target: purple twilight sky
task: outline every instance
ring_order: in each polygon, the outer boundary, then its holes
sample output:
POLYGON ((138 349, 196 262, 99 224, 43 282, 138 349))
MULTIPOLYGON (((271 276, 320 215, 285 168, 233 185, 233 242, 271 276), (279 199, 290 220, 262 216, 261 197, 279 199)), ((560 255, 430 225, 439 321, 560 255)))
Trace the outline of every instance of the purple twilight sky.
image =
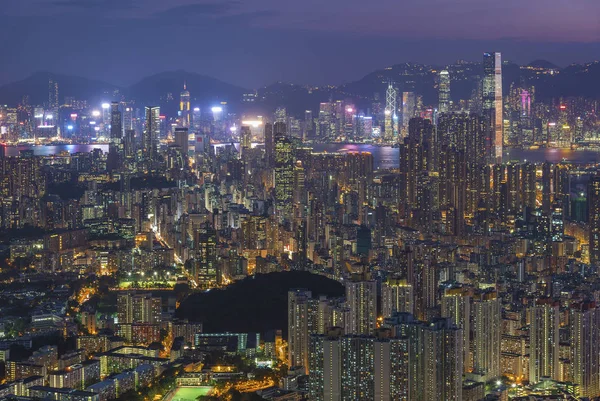
POLYGON ((600 0, 242 0, 238 1, 192 0, 0 0, 0 49, 3 61, 0 66, 0 84, 22 78, 35 71, 44 70, 101 79, 121 85, 128 85, 147 75, 167 70, 184 69, 208 75, 246 87, 255 87, 281 80, 299 83, 336 84, 360 78, 371 70, 406 61, 442 64, 458 59, 477 60, 483 51, 502 51, 505 58, 521 63, 543 58, 561 65, 600 59, 600 0))

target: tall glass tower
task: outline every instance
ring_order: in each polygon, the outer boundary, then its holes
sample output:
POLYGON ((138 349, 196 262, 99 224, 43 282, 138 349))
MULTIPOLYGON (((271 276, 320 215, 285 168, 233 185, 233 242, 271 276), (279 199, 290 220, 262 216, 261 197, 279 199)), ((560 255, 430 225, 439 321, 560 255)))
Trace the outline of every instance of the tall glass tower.
POLYGON ((484 53, 483 58, 483 73, 482 92, 483 112, 486 118, 486 139, 489 161, 491 163, 502 163, 503 139, 503 108, 502 85, 502 68, 501 53, 495 52, 493 53, 484 53))
POLYGON ((439 102, 438 109, 439 113, 445 113, 449 111, 450 95, 450 76, 448 70, 442 70, 439 74, 439 84, 438 88, 439 92, 439 102))

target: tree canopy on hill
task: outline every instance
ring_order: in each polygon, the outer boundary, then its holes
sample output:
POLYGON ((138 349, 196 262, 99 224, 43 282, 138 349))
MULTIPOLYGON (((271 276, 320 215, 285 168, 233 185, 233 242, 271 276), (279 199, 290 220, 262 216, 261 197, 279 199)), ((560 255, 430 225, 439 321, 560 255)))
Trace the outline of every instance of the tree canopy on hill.
POLYGON ((202 322, 204 332, 250 332, 265 333, 272 330, 281 329, 285 337, 287 330, 287 299, 289 289, 304 288, 312 291, 313 298, 323 294, 330 297, 338 297, 344 295, 344 288, 340 283, 320 275, 295 271, 293 272, 280 272, 254 276, 235 283, 223 289, 193 294, 183 301, 176 313, 176 317, 202 322))

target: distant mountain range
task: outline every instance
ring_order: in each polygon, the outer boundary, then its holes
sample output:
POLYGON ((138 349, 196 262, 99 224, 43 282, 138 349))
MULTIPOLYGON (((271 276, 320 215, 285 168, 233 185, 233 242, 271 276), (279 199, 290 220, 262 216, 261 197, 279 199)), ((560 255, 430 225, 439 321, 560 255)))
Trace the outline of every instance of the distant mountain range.
POLYGON ((101 81, 74 76, 50 73, 51 72, 37 72, 24 79, 0 86, 0 104, 16 105, 22 102, 24 96, 27 96, 29 104, 39 105, 48 103, 49 97, 49 79, 52 78, 59 83, 59 92, 60 100, 63 101, 65 97, 74 97, 77 99, 85 99, 91 101, 109 98, 122 89, 114 85, 101 81))
MULTIPOLYGON (((0 104, 17 105, 27 96, 29 104, 43 104, 48 102, 48 81, 51 77, 58 82, 61 103, 67 97, 97 102, 127 99, 133 100, 139 105, 159 105, 169 116, 178 109, 179 96, 185 82, 191 95, 192 106, 209 107, 220 102, 228 102, 235 111, 266 113, 280 106, 286 106, 291 114, 299 116, 307 109, 316 111, 320 102, 331 100, 352 99, 358 107, 367 110, 376 96, 383 102, 386 86, 391 82, 401 91, 413 91, 421 95, 425 104, 437 104, 436 78, 439 70, 447 67, 451 76, 451 95, 454 100, 469 98, 481 76, 481 64, 465 62, 442 67, 411 63, 399 64, 369 73, 360 79, 340 86, 313 87, 279 82, 257 90, 257 100, 253 104, 241 103, 242 95, 251 91, 207 76, 181 70, 165 72, 150 76, 126 88, 101 81, 46 72, 38 72, 23 80, 0 86, 0 104)), ((503 80, 505 94, 513 83, 533 85, 536 89, 536 99, 545 100, 557 97, 578 96, 600 99, 600 61, 561 68, 545 60, 536 60, 522 68, 517 64, 505 63, 503 67, 503 80), (540 69, 557 71, 553 74, 540 74, 540 69)))

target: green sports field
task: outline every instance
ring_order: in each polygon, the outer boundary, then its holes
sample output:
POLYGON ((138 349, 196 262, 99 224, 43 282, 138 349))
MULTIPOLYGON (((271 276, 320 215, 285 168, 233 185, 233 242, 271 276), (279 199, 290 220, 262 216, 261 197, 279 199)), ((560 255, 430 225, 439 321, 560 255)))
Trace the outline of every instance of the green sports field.
POLYGON ((181 387, 176 390, 175 393, 171 399, 173 401, 195 401, 199 396, 204 395, 208 395, 212 389, 212 387, 206 386, 200 387, 181 387))

